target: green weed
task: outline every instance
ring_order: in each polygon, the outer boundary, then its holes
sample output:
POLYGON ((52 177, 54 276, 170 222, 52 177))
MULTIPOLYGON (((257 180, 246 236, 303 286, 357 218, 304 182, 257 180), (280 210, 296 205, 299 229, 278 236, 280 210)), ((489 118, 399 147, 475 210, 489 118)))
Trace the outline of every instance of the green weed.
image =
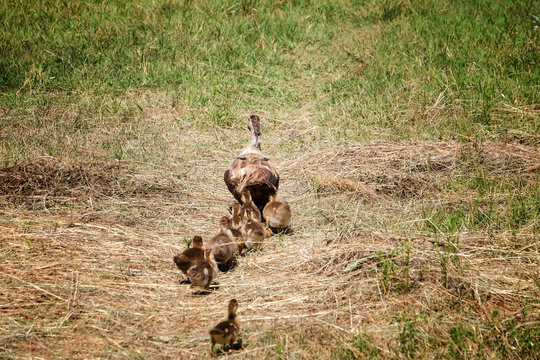
POLYGON ((337 358, 344 360, 353 359, 363 359, 367 358, 372 359, 380 359, 380 353, 378 349, 373 345, 372 337, 368 334, 356 335, 352 340, 352 349, 338 349, 337 354, 337 358))
POLYGON ((416 327, 416 316, 411 319, 406 315, 402 313, 399 335, 399 345, 400 353, 409 358, 414 358, 417 350, 419 341, 418 339, 419 333, 416 327))

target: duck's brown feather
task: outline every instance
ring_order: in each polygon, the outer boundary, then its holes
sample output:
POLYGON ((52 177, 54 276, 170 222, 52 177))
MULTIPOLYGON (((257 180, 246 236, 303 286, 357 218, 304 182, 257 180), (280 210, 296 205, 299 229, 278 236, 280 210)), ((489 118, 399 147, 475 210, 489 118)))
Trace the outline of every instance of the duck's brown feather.
POLYGON ((279 186, 279 176, 275 167, 270 160, 257 153, 248 153, 240 156, 232 160, 227 170, 224 175, 224 180, 229 190, 233 195, 237 201, 241 203, 241 194, 242 190, 247 189, 250 191, 253 201, 259 209, 263 209, 268 201, 268 195, 275 193, 279 186))

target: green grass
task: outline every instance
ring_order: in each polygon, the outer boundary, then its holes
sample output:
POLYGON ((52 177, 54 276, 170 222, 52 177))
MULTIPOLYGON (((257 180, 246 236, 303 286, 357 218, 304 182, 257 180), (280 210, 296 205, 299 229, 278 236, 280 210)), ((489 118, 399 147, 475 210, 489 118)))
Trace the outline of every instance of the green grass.
MULTIPOLYGON (((268 1, 215 2, 194 1, 145 1, 136 5, 126 2, 2 1, 0 11, 5 15, 0 25, 0 105, 21 126, 29 126, 31 121, 43 121, 53 112, 67 107, 74 109, 64 133, 83 136, 94 124, 89 118, 115 115, 140 118, 149 104, 139 101, 135 95, 124 101, 126 93, 145 91, 164 93, 163 104, 187 109, 186 120, 210 127, 238 127, 238 115, 250 111, 264 111, 281 120, 287 120, 296 109, 304 109, 329 131, 319 132, 318 136, 340 143, 375 138, 382 132, 391 139, 415 136, 447 139, 459 134, 482 138, 515 136, 538 131, 538 117, 528 112, 512 111, 539 103, 538 39, 534 27, 539 25, 537 9, 531 1, 472 2, 408 1, 298 1, 279 4, 268 1)), ((42 152, 56 154, 74 146, 50 141, 42 152)), ((3 152, 12 157, 18 141, 8 135, 3 152)), ((115 158, 130 157, 120 149, 110 149, 105 146, 104 152, 115 158)))

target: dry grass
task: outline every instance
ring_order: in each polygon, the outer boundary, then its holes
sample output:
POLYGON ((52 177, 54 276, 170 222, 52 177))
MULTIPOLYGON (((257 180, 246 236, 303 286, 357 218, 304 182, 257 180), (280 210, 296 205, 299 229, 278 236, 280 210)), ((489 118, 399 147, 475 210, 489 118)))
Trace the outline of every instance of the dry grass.
MULTIPOLYGON (((238 298, 244 352, 229 357, 311 359, 365 356, 366 350, 353 345, 352 337, 366 333, 370 340, 369 353, 388 358, 413 356, 419 347, 430 351, 416 353, 420 357, 444 356, 449 346, 449 330, 462 323, 480 333, 491 323, 504 340, 503 320, 513 319, 520 327, 539 325, 540 293, 537 281, 540 247, 534 227, 514 233, 507 231, 465 231, 451 234, 430 232, 420 227, 422 209, 426 202, 452 203, 471 194, 445 192, 449 178, 462 174, 464 154, 477 156, 495 174, 520 173, 536 177, 540 150, 525 145, 392 142, 346 148, 330 149, 281 162, 282 196, 290 201, 294 212, 293 235, 272 237, 263 251, 242 257, 234 271, 219 276, 217 290, 208 296, 195 295, 188 286, 178 284, 181 277, 171 261, 174 254, 184 249, 182 238, 200 234, 206 239, 217 230, 217 221, 232 201, 220 177, 231 154, 217 150, 205 159, 183 165, 181 177, 164 168, 137 173, 121 165, 71 164, 45 158, 0 170, 1 286, 0 344, 3 358, 209 358, 208 329, 224 316, 229 298, 238 298), (419 315, 412 332, 407 333, 403 313, 410 318, 419 315), (523 317, 524 301, 528 299, 529 316, 523 317), (496 309, 500 320, 491 319, 496 309)), ((465 345, 472 355, 494 356, 493 348, 478 349, 478 340, 467 339, 465 345)))

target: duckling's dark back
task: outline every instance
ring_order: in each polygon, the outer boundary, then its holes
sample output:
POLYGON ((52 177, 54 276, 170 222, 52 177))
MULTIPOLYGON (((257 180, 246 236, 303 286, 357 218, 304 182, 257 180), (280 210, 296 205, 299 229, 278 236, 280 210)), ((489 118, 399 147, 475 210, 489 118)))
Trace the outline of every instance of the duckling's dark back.
POLYGON ((204 261, 204 250, 200 248, 190 248, 185 250, 181 254, 174 256, 173 260, 178 268, 183 272, 186 273, 189 268, 194 265, 200 262, 204 261))

